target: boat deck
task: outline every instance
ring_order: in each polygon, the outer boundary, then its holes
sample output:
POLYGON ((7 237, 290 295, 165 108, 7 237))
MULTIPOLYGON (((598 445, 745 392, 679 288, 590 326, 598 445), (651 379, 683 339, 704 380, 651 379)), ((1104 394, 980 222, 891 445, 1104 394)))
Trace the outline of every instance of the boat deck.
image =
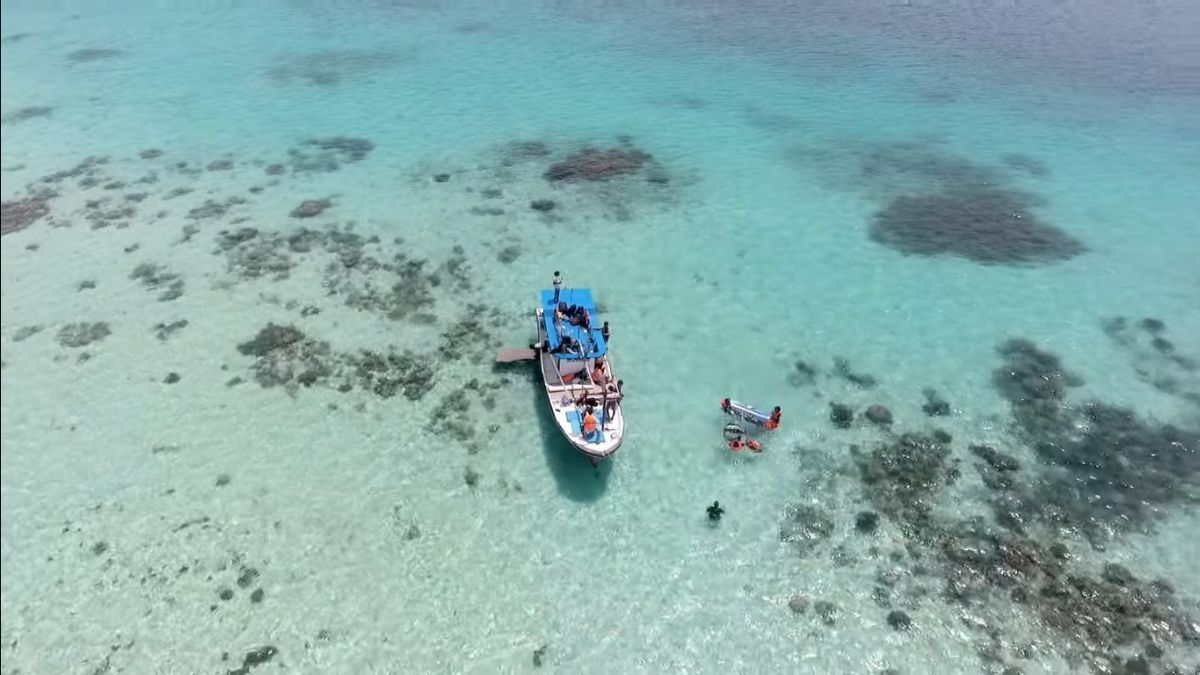
POLYGON ((563 289, 560 294, 560 303, 582 307, 589 312, 591 321, 590 330, 564 320, 557 320, 556 313, 560 306, 554 303, 553 292, 544 290, 541 294, 542 305, 536 312, 539 342, 548 346, 548 351, 537 351, 546 393, 556 425, 569 443, 595 463, 613 454, 622 444, 624 432, 624 418, 620 393, 608 387, 617 380, 611 361, 607 356, 607 345, 600 333, 600 323, 589 289, 563 289), (582 419, 589 406, 597 419, 599 429, 587 437, 583 434, 582 419), (572 353, 558 349, 565 334, 586 348, 572 353), (593 381, 592 369, 598 360, 603 364, 603 384, 593 381))
POLYGON ((600 322, 594 300, 590 290, 573 288, 560 290, 558 304, 554 300, 554 292, 550 290, 542 290, 540 294, 543 327, 550 350, 561 358, 574 359, 591 359, 603 357, 607 351, 607 344, 600 332, 600 322), (563 305, 569 307, 574 306, 582 308, 588 313, 591 320, 590 329, 585 329, 582 325, 557 317, 557 310, 563 305), (561 351, 564 337, 586 349, 583 353, 561 351))

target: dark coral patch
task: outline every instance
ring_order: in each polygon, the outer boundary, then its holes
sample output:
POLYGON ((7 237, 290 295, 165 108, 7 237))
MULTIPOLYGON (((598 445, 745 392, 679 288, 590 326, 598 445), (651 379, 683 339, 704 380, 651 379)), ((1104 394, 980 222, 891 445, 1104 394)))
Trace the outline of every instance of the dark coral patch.
POLYGON ((1057 356, 1040 350, 1029 340, 1009 340, 998 349, 1007 362, 993 373, 993 382, 1004 399, 1008 400, 1021 431, 1043 462, 1056 468, 1046 474, 1037 499, 1054 507, 1054 519, 1081 527, 1090 535, 1147 524, 1162 513, 1161 505, 1190 500, 1200 479, 1200 434, 1171 425, 1158 425, 1141 420, 1132 411, 1091 400, 1081 406, 1067 406, 1065 401, 1067 389, 1083 382, 1064 370, 1057 356))
POLYGON ((63 346, 71 348, 79 348, 102 340, 112 334, 108 324, 104 322, 94 322, 88 323, 80 322, 66 325, 60 330, 57 336, 58 342, 63 346))
POLYGON ((328 376, 331 371, 332 352, 327 342, 310 339, 301 331, 292 326, 283 326, 270 323, 251 340, 237 346, 242 355, 257 357, 254 366, 256 380, 264 387, 288 384, 294 381, 309 386, 317 380, 328 376))
POLYGON ((387 69, 404 62, 409 57, 401 52, 391 50, 353 49, 339 49, 312 52, 285 57, 267 71, 268 77, 282 84, 290 84, 297 82, 313 86, 332 87, 340 85, 343 81, 387 69))
POLYGON ((375 147, 374 143, 367 139, 341 136, 312 139, 307 141, 304 145, 313 146, 322 151, 334 153, 340 156, 343 161, 350 162, 362 161, 375 147))
POLYGON ((953 482, 957 477, 956 469, 947 463, 950 453, 949 449, 935 438, 923 434, 905 433, 895 441, 877 446, 870 455, 859 458, 858 463, 863 483, 868 486, 867 495, 880 511, 911 525, 922 525, 927 518, 939 488, 953 482))
POLYGON ((955 255, 984 264, 1011 264, 1048 263, 1069 259, 1084 252, 1086 248, 1071 236, 1038 218, 1030 209, 1033 204, 1027 196, 1014 191, 984 187, 936 194, 897 197, 875 216, 870 235, 873 240, 908 255, 955 255))
POLYGON ((84 48, 72 52, 67 55, 68 62, 73 64, 91 62, 115 58, 124 55, 123 50, 108 48, 84 48))
POLYGON ((326 199, 315 199, 304 201, 289 214, 296 218, 310 218, 319 215, 327 209, 331 207, 332 203, 326 199))
POLYGON ((1034 177, 1044 177, 1049 175, 1049 169, 1044 163, 1037 159, 1029 156, 1018 153, 1008 153, 1001 157, 1002 161, 1011 168, 1022 171, 1034 177))
POLYGON ((651 155, 635 148, 625 147, 615 147, 605 150, 594 148, 586 148, 569 156, 562 160, 551 165, 543 176, 550 182, 560 181, 574 182, 583 181, 602 181, 636 172, 652 159, 651 155))
POLYGON ((25 121, 41 117, 46 117, 51 115, 53 111, 53 107, 43 106, 32 106, 18 109, 4 115, 0 119, 0 123, 7 124, 11 124, 25 121))
POLYGON ((0 203, 0 235, 5 235, 22 230, 49 213, 48 201, 42 199, 30 197, 19 200, 0 203))

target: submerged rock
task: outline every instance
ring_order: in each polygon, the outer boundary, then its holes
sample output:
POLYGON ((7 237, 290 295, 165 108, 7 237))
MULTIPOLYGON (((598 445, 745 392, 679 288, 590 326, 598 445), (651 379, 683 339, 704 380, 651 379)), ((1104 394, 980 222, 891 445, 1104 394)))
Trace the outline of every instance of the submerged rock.
POLYGON ((115 58, 125 54, 122 50, 111 48, 83 48, 71 52, 67 55, 67 59, 70 63, 74 64, 90 62, 115 58))
POLYGON ((350 163, 364 160, 375 147, 374 143, 368 139, 344 136, 333 136, 313 139, 306 141, 305 145, 315 147, 322 151, 336 154, 340 160, 350 163))
POLYGON ((585 148, 550 166, 543 176, 549 181, 602 181, 636 172, 652 158, 649 154, 635 148, 625 147, 615 147, 605 150, 594 148, 585 148))
POLYGON ((250 651, 244 656, 242 664, 239 668, 229 671, 228 675, 248 675, 249 671, 257 666, 270 662, 279 652, 275 646, 268 645, 250 651))
POLYGON ((497 260, 503 264, 510 264, 514 262, 519 258, 521 251, 519 247, 510 245, 503 248, 497 253, 497 260))
POLYGON ((1045 463, 1058 467, 1038 486, 1037 499, 1053 508, 1055 522, 1081 527, 1091 537, 1108 536, 1112 530, 1137 526, 1160 516, 1164 504, 1189 500, 1200 477, 1200 432, 1143 422, 1132 411, 1095 401, 1073 406, 1065 405, 1067 387, 1079 386, 1083 382, 1063 369, 1057 356, 1040 350, 1027 340, 1011 340, 1002 344, 999 352, 1007 358, 1006 365, 994 372, 994 385, 1011 404, 1013 415, 1029 444, 1045 463))
POLYGON ((1098 580, 1076 570, 1067 569, 1061 546, 1056 543, 1046 549, 1036 542, 1026 538, 1001 535, 972 520, 946 528, 938 537, 943 558, 947 563, 947 579, 951 597, 967 602, 989 589, 1005 592, 1019 605, 1036 612, 1043 622, 1073 649, 1086 656, 1093 667, 1106 665, 1123 647, 1144 641, 1160 644, 1200 642, 1200 633, 1195 622, 1176 605, 1172 596, 1156 594, 1153 585, 1141 583, 1123 567, 1111 564, 1105 567, 1105 578, 1098 580))
POLYGON ((24 229, 49 213, 48 201, 42 199, 31 197, 24 199, 0 203, 0 235, 7 235, 24 229))
POLYGON ((793 369, 788 376, 788 383, 797 387, 803 387, 810 386, 816 382, 817 370, 802 360, 797 360, 794 364, 793 369))
POLYGON ((849 406, 835 402, 831 402, 830 405, 831 410, 830 415, 830 419, 834 426, 840 428, 850 428, 854 415, 852 410, 849 406))
POLYGON ((288 384, 294 381, 307 387, 327 377, 332 371, 333 355, 328 343, 310 339, 301 331, 292 326, 282 326, 270 323, 251 340, 237 346, 238 351, 244 355, 257 357, 254 364, 255 378, 262 387, 270 387, 288 384))
POLYGON ((839 357, 834 359, 835 368, 834 373, 838 376, 854 385, 860 389, 869 389, 873 388, 877 385, 877 381, 873 376, 855 372, 847 359, 839 357))
POLYGON ((107 322, 79 322, 64 325, 57 335, 57 341, 63 346, 71 348, 83 347, 102 340, 112 333, 107 322))
POLYGON ((13 124, 37 118, 50 116, 53 112, 53 108, 46 106, 32 106, 18 109, 4 115, 0 119, 0 123, 7 124, 13 124))
POLYGON ((187 326, 189 322, 185 319, 180 319, 168 324, 164 323, 160 323, 155 326, 155 332, 157 339, 165 341, 171 337, 177 332, 187 326))
POLYGON ((1103 567, 1102 577, 1105 581, 1123 587, 1136 583, 1138 581, 1129 570, 1123 566, 1115 563, 1108 563, 1103 567))
POLYGON ((139 281, 149 290, 162 290, 157 299, 164 302, 176 300, 184 294, 185 281, 178 275, 167 270, 162 266, 147 262, 138 265, 131 274, 130 278, 139 281))
POLYGON ((868 420, 878 425, 887 426, 893 424, 893 416, 889 409, 882 405, 876 404, 869 406, 865 414, 868 420))
POLYGON ((798 614, 803 613, 807 610, 809 603, 808 599, 801 595, 793 595, 788 602, 789 609, 794 613, 798 614))
POLYGON ((311 218, 319 215, 332 206, 332 203, 326 199, 316 199, 304 201, 289 214, 296 218, 311 218))
POLYGON ((986 186, 974 186, 943 193, 898 197, 876 214, 871 229, 871 239, 903 253, 929 256, 945 254, 959 256, 983 264, 1010 264, 1047 263, 1069 259, 1087 250, 1080 242, 1057 228, 1040 220, 1030 211, 1036 202, 1023 193, 986 186))
POLYGON ((922 410, 929 416, 945 416, 950 414, 951 410, 950 404, 939 396, 938 391, 928 388, 922 391, 927 401, 922 405, 922 410))
POLYGON ((971 445, 969 448, 970 451, 988 464, 992 468, 1002 472, 1014 472, 1020 469, 1019 461, 1011 455, 996 450, 990 446, 982 445, 971 445))
POLYGON ((791 543, 796 545, 801 554, 806 554, 818 545, 821 541, 830 537, 835 527, 833 520, 821 509, 813 506, 792 504, 786 507, 780 530, 780 537, 782 541, 791 543))
POLYGON ((911 628, 912 620, 904 611, 894 610, 887 615, 887 622, 893 629, 901 631, 911 628))
POLYGON ((1037 431, 1044 423, 1057 428, 1060 409, 1068 388, 1081 386, 1084 382, 1079 377, 1065 370, 1057 356, 1039 349, 1033 342, 1025 339, 1010 339, 999 346, 998 351, 1006 360, 1005 365, 993 372, 993 384, 1002 396, 1014 406, 1018 420, 1029 431, 1037 431))
POLYGON ((945 465, 950 450, 932 437, 924 434, 907 433, 892 442, 880 445, 868 456, 858 460, 862 480, 867 489, 867 497, 883 512, 913 525, 923 525, 938 489, 953 482, 957 473, 945 465))
POLYGON ((830 602, 826 601, 817 601, 814 606, 815 611, 825 625, 831 626, 835 624, 838 611, 837 606, 830 602))
POLYGON ((466 356, 468 352, 481 353, 497 346, 488 327, 488 322, 482 319, 485 307, 478 305, 472 305, 467 307, 467 314, 442 332, 441 337, 442 341, 438 349, 439 355, 446 361, 456 361, 466 356))
POLYGON ((1151 318, 1144 318, 1138 323, 1145 331, 1156 335, 1162 332, 1166 329, 1165 323, 1159 319, 1151 318))
POLYGON ((435 372, 429 359, 409 351, 381 353, 363 350, 356 355, 349 356, 348 360, 361 386, 384 399, 390 398, 400 391, 408 400, 419 400, 433 388, 435 372))
POLYGON ((553 200, 547 199, 535 199, 530 204, 531 209, 542 212, 548 212, 555 209, 557 205, 553 200))
POLYGON ((33 325, 29 326, 24 326, 19 328, 14 331, 11 339, 15 343, 23 341, 42 331, 45 326, 39 325, 33 325))
POLYGON ((860 533, 865 534, 873 534, 877 531, 879 518, 877 513, 870 511, 864 511, 857 514, 855 521, 855 530, 860 533))

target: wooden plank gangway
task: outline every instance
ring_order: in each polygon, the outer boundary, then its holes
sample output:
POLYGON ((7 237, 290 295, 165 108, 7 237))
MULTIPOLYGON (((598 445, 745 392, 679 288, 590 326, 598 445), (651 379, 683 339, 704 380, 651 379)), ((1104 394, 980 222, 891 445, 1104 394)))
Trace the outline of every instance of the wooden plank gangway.
POLYGON ((531 361, 537 359, 537 351, 530 348, 502 348, 497 352, 496 359, 496 363, 510 363, 522 361, 531 361))

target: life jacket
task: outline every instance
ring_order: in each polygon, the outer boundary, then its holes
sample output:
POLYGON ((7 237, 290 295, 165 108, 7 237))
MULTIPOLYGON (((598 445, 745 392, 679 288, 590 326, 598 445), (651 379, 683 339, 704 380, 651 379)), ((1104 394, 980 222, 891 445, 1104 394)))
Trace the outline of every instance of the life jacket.
POLYGON ((597 423, 596 418, 590 413, 584 415, 582 427, 584 435, 589 435, 596 431, 597 423))

